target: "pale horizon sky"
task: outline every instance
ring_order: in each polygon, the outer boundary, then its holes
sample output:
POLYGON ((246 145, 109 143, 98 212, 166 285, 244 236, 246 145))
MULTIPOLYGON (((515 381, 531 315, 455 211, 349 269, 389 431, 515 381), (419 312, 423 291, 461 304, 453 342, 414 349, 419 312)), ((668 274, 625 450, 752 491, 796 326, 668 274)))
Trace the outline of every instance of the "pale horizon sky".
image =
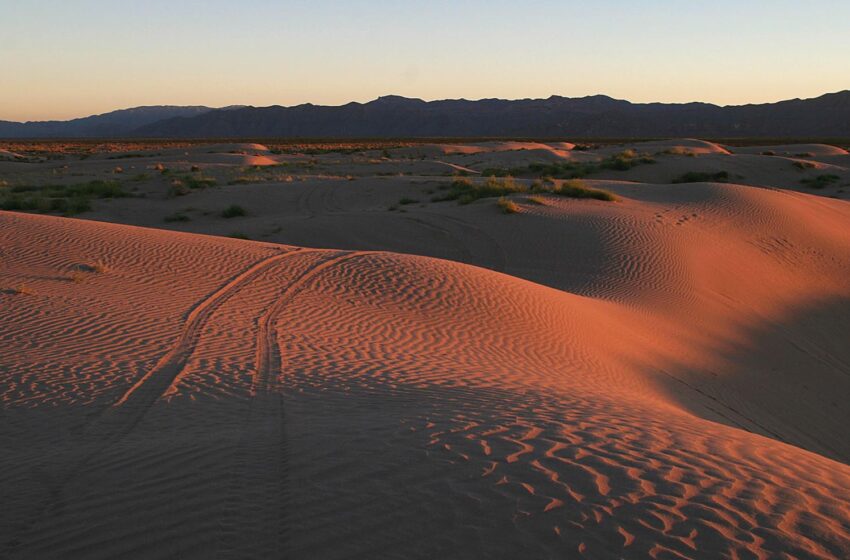
POLYGON ((672 0, 520 1, 305 0, 236 2, 232 0, 119 2, 102 0, 0 0, 0 121, 67 119, 143 105, 293 105, 306 102, 335 105, 393 94, 426 99, 537 98, 602 94, 635 102, 709 102, 723 105, 770 102, 799 97, 807 98, 850 88, 850 35, 845 30, 850 17, 850 2, 831 0, 676 1, 672 0))

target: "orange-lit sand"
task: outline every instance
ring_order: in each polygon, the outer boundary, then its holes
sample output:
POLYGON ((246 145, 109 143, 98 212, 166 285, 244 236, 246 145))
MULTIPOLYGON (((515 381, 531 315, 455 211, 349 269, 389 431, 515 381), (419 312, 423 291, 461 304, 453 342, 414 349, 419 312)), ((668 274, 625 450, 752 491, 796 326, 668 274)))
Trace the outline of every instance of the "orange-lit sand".
MULTIPOLYGON (((380 201, 416 185, 313 178, 284 185, 239 185, 197 193, 172 204, 218 207, 236 196, 254 213, 244 220, 263 228, 276 219, 289 246, 54 217, 0 213, 0 396, 3 400, 0 475, 2 558, 846 558, 850 552, 850 346, 850 207, 847 202, 795 192, 718 183, 671 185, 601 178, 588 184, 617 193, 619 202, 514 196, 520 214, 500 215, 492 203, 409 205, 406 213, 375 210, 380 201), (477 265, 374 249, 435 255, 477 265)), ((144 199, 105 203, 95 217, 142 222, 158 202, 144 199)), ((717 154, 693 141, 683 145, 717 157, 752 158, 766 170, 778 156, 717 154)), ((209 218, 188 225, 217 234, 236 226, 209 218)), ((244 157, 271 157, 252 146, 244 157)))

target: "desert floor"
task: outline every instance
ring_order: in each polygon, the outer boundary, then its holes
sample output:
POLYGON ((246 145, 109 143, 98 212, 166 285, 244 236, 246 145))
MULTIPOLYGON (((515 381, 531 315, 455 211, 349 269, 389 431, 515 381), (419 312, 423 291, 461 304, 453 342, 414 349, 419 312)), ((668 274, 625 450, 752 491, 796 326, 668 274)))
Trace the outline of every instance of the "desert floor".
POLYGON ((818 144, 733 148, 695 139, 613 146, 504 142, 279 148, 254 144, 102 145, 83 152, 72 146, 0 145, 0 205, 0 227, 0 558, 848 558, 850 548, 850 155, 842 148, 818 144))

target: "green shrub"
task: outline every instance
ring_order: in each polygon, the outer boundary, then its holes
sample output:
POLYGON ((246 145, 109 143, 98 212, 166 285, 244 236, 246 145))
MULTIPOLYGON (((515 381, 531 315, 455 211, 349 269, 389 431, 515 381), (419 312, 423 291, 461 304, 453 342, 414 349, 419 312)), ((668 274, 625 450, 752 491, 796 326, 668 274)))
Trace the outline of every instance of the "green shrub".
POLYGON ((164 217, 164 222, 168 223, 181 222, 186 222, 190 221, 190 217, 180 212, 178 212, 164 217))
POLYGON ((582 185, 580 181, 571 180, 563 182, 552 190, 552 194, 573 198, 587 198, 608 201, 617 201, 616 196, 609 192, 604 190, 589 188, 582 185))
POLYGON ((222 211, 221 216, 227 219, 244 216, 247 214, 246 210, 242 207, 238 205, 231 205, 222 211))
POLYGON ((401 205, 405 205, 414 204, 419 202, 419 200, 411 198, 405 197, 404 197, 399 200, 398 204, 401 205))
POLYGON ((508 198, 504 197, 500 197, 497 202, 498 207, 500 208, 503 213, 508 214, 518 213, 520 211, 520 207, 514 202, 508 198))
POLYGON ((795 161, 791 164, 795 167, 801 170, 803 170, 815 168, 815 164, 811 162, 805 161, 795 161))
POLYGON ((802 184, 808 187, 816 189, 822 189, 840 180, 840 176, 833 174, 822 174, 813 178, 800 180, 802 184))

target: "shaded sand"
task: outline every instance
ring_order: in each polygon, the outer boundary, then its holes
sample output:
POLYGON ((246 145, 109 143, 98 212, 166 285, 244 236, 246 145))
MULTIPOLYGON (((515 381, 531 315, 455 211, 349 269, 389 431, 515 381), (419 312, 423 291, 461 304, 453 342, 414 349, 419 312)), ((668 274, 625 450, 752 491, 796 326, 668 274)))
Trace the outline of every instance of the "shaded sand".
MULTIPOLYGON (((600 228, 597 241, 611 266, 609 284, 586 281, 581 296, 485 269, 442 260, 383 252, 308 249, 47 217, 0 213, 1 284, 26 287, 26 293, 0 293, 5 320, 0 326, 3 412, 2 519, 4 558, 221 558, 738 557, 842 558, 850 551, 850 466, 752 431, 799 428, 801 440, 842 451, 845 431, 792 402, 793 391, 766 366, 762 373, 735 369, 755 362, 717 359, 723 330, 755 361, 784 345, 809 345, 805 321, 795 327, 794 312, 839 312, 848 287, 832 275, 847 272, 846 207, 841 203, 738 187, 704 184, 677 198, 678 209, 702 208, 712 223, 699 225, 660 211, 670 191, 645 189, 644 201, 612 204, 555 200, 515 217, 534 223, 586 221, 600 228), (762 229, 783 228, 786 244, 752 245, 762 229), (723 260, 743 269, 740 286, 724 277, 723 260), (713 235, 714 244, 685 253, 702 235, 713 235), (617 258, 610 241, 619 238, 630 259, 617 258), (783 411, 768 408, 772 394, 788 406, 783 411), (643 212, 659 226, 640 225, 643 212)), ((797 370, 821 409, 847 389, 847 361, 815 345, 797 370)))

